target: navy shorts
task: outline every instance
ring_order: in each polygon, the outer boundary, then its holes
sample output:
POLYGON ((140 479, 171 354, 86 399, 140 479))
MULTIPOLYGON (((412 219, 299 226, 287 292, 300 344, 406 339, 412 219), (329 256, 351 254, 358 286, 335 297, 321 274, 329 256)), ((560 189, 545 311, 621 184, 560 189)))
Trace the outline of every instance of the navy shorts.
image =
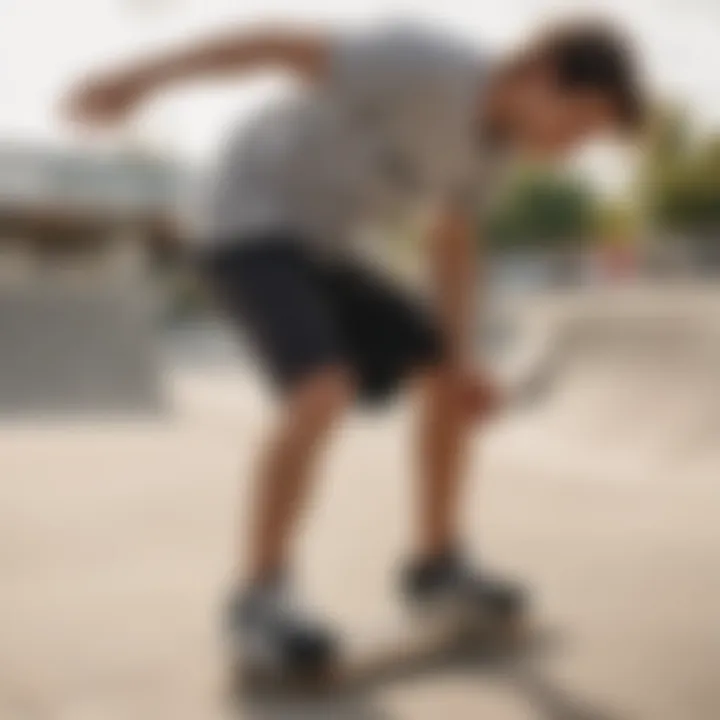
POLYGON ((358 383, 359 398, 370 403, 390 398, 405 378, 415 370, 440 363, 443 355, 441 336, 431 315, 421 304, 389 280, 357 265, 324 262, 312 257, 290 238, 264 237, 219 245, 203 252, 199 263, 206 283, 223 311, 256 350, 260 363, 280 390, 286 391, 317 370, 330 365, 343 365, 353 371, 358 383))

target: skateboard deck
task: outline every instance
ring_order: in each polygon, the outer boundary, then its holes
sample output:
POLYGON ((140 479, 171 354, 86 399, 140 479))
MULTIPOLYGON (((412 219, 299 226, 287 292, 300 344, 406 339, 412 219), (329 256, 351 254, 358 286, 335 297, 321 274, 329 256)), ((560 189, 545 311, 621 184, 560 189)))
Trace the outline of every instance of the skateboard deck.
POLYGON ((426 619, 403 617, 391 617, 363 628, 359 627, 345 635, 338 660, 332 667, 317 673, 282 675, 271 675, 254 672, 251 668, 239 666, 234 668, 234 688, 244 693, 324 692, 359 686, 385 678, 408 675, 423 668, 470 653, 490 656, 499 652, 513 651, 527 641, 526 618, 519 618, 491 625, 480 620, 426 619))

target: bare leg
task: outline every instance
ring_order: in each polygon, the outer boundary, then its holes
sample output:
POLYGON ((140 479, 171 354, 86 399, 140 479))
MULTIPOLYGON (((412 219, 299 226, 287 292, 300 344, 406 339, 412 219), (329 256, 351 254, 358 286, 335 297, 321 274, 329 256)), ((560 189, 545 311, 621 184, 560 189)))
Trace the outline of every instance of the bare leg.
POLYGON ((440 555, 453 547, 458 539, 460 494, 465 469, 468 439, 471 426, 471 418, 459 395, 457 383, 451 375, 440 369, 426 373, 420 380, 421 399, 417 440, 418 472, 418 525, 417 552, 422 557, 428 558, 440 555))
POLYGON ((352 402, 353 388, 348 374, 339 368, 328 368, 309 378, 296 388, 288 399, 279 425, 261 452, 255 478, 255 493, 249 548, 249 570, 251 582, 261 582, 272 577, 286 565, 293 533, 309 492, 314 465, 332 427, 352 402))
POLYGON ((483 619, 493 618, 501 622, 517 616, 526 606, 526 594, 523 587, 474 568, 466 560, 460 542, 460 496, 470 433, 475 422, 490 417, 492 412, 491 403, 484 409, 475 402, 469 403, 461 382, 450 373, 440 370, 422 377, 421 386, 423 391, 419 433, 418 534, 416 556, 406 568, 403 584, 406 597, 414 603, 424 603, 426 608, 438 601, 438 608, 447 609, 448 598, 470 610, 477 609, 483 619))

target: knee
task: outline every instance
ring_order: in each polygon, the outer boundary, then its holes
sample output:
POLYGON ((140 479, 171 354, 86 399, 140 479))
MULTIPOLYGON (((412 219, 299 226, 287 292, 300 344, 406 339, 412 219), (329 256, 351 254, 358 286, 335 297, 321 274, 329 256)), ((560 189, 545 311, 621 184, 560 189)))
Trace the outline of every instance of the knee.
POLYGON ((445 423, 457 426, 470 425, 482 421, 491 413, 489 391, 473 377, 454 367, 439 367, 423 374, 420 385, 427 406, 431 413, 444 418, 445 423))
POLYGON ((290 399, 289 410, 295 421, 305 426, 307 430, 330 423, 347 411, 354 401, 356 394, 356 386, 351 372, 343 367, 333 366, 321 370, 300 382, 293 391, 290 399))
POLYGON ((438 366, 427 370, 417 377, 416 384, 429 403, 441 407, 446 411, 452 411, 461 406, 463 394, 465 387, 465 377, 455 367, 438 366))

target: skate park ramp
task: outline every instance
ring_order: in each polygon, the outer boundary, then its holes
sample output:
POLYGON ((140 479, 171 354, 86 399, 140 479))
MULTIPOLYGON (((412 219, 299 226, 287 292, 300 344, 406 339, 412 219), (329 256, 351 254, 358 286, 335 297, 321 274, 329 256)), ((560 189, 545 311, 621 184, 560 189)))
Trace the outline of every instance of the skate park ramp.
MULTIPOLYGON (((719 716, 720 608, 720 381, 718 377, 720 294, 716 290, 634 288, 543 298, 516 309, 524 329, 509 355, 508 378, 544 364, 551 379, 533 402, 519 403, 489 426, 472 448, 472 486, 464 506, 470 549, 490 565, 524 578, 534 591, 537 620, 556 640, 507 663, 453 662, 396 674, 343 697, 226 702, 217 619, 233 566, 234 519, 244 517, 251 496, 247 478, 255 449, 274 410, 249 370, 225 362, 172 362, 167 372, 176 403, 173 418, 130 422, 19 422, 0 429, 0 574, 0 719, 5 720, 127 720, 245 718, 256 720, 421 720, 438 718, 512 720, 714 720, 719 716)), ((355 415, 338 433, 305 524, 297 563, 305 597, 347 633, 373 624, 393 602, 394 572, 412 537, 412 464, 408 459, 410 404, 376 416, 355 415)))
POLYGON ((509 421, 498 425, 496 451, 504 442, 523 447, 523 455, 542 466, 563 455, 565 463, 595 455, 598 473, 610 471, 616 477, 651 480, 682 467, 684 473, 699 471, 703 461, 712 466, 720 460, 720 452, 714 440, 720 430, 720 307, 714 291, 682 288, 651 289, 635 287, 613 292, 584 293, 580 296, 559 296, 531 309, 520 309, 526 333, 507 363, 527 370, 512 369, 508 376, 539 373, 545 386, 525 412, 510 413, 509 421))

